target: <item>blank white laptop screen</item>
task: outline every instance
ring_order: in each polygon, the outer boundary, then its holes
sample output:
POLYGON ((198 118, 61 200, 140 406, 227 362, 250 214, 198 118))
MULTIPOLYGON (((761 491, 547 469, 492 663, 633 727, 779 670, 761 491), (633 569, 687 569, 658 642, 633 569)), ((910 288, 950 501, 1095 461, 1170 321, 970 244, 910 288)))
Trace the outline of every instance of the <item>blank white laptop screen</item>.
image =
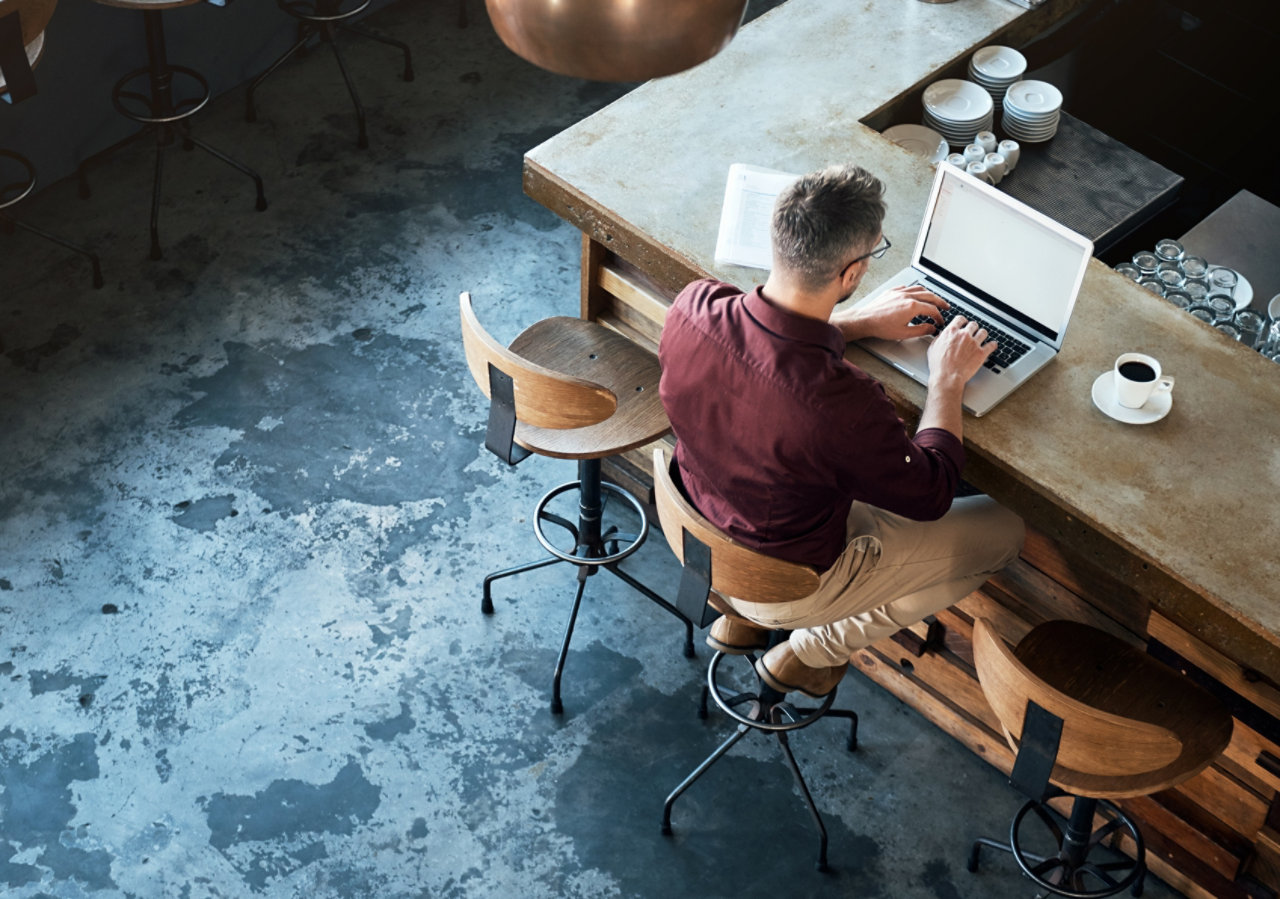
POLYGON ((928 230, 917 250, 920 268, 936 273, 972 295, 977 296, 1057 344, 1069 316, 1081 274, 1081 245, 958 178, 946 178, 940 187, 928 230))

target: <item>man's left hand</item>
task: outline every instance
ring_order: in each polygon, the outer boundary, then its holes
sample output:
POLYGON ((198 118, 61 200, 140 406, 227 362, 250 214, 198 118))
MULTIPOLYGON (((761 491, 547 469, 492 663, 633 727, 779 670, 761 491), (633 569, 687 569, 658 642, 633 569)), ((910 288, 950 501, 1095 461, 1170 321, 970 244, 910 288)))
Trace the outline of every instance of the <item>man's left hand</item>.
POLYGON ((920 285, 892 288, 871 302, 859 304, 851 309, 834 312, 829 320, 850 341, 871 337, 892 340, 902 340, 935 334, 939 330, 935 322, 942 323, 938 311, 949 307, 949 303, 920 285), (933 316, 933 321, 911 324, 919 316, 933 316))

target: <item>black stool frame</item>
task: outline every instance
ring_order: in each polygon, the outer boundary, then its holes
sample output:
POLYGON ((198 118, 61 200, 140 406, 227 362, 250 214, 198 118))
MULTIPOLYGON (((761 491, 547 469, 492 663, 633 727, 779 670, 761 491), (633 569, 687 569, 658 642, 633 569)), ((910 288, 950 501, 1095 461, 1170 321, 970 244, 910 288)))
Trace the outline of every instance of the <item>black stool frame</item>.
MULTIPOLYGON (((193 136, 187 119, 208 103, 211 91, 207 80, 193 69, 168 62, 161 10, 142 10, 149 65, 130 71, 117 81, 112 90, 112 102, 118 112, 155 132, 156 152, 150 221, 150 258, 157 261, 163 257, 158 235, 158 225, 163 169, 163 150, 181 136, 184 148, 198 147, 215 158, 247 175, 254 181, 256 192, 255 208, 260 212, 267 208, 262 179, 255 171, 193 136), (191 96, 175 99, 175 76, 180 76, 185 87, 195 89, 191 96), (147 93, 134 89, 130 85, 145 78, 147 93)), ((86 159, 77 170, 81 198, 90 196, 86 159)))
MULTIPOLYGON (((536 537, 548 555, 533 561, 491 573, 484 578, 481 609, 484 614, 493 614, 492 585, 495 581, 562 562, 574 565, 577 569, 577 588, 553 676, 551 712, 562 715, 561 680, 587 580, 599 570, 608 571, 681 620, 685 626, 684 656, 694 658, 693 623, 678 608, 619 567, 619 563, 636 551, 646 540, 649 529, 647 511, 635 496, 618 485, 602 481, 601 459, 583 459, 578 462, 578 480, 563 484, 544 495, 535 508, 534 527, 536 537), (616 526, 602 527, 607 493, 627 503, 641 521, 639 533, 621 533, 616 526), (571 490, 579 493, 579 511, 577 524, 547 510, 548 503, 571 490), (545 534, 544 523, 556 525, 566 531, 574 540, 573 550, 566 551, 556 546, 545 534)), ((516 465, 531 454, 513 442, 516 424, 513 380, 490 364, 489 372, 491 402, 485 447, 509 465, 516 465)))
POLYGON ((0 221, 11 227, 20 228, 64 247, 86 257, 90 262, 92 269, 92 282, 95 289, 100 289, 104 283, 98 256, 89 250, 39 228, 11 217, 5 210, 16 204, 30 194, 36 182, 35 171, 30 161, 13 151, 0 148, 0 158, 8 159, 17 163, 23 170, 23 174, 17 181, 7 184, 0 183, 0 221))
POLYGON ((1146 874, 1144 841, 1135 822, 1112 802, 1076 795, 1068 819, 1046 804, 1048 799, 1069 795, 1049 784, 1049 777, 1056 760, 1063 721, 1029 699, 1019 751, 1009 782, 1029 798, 1012 820, 1007 843, 979 837, 972 846, 967 863, 969 872, 978 871, 981 848, 985 846, 1011 854, 1024 874, 1040 888, 1069 899, 1100 899, 1129 889, 1134 897, 1142 895, 1146 874), (1023 823, 1029 820, 1041 824, 1059 845, 1057 854, 1043 857, 1026 850, 1023 845, 1023 823), (1089 858, 1094 849, 1123 830, 1135 844, 1134 859, 1117 852, 1118 858, 1100 862, 1089 858), (1094 819, 1100 811, 1106 820, 1095 829, 1094 819))
POLYGON ((358 127, 358 146, 363 149, 368 147, 365 112, 347 68, 336 38, 336 32, 340 30, 365 37, 400 50, 404 57, 403 79, 407 82, 415 80, 410 48, 404 43, 378 34, 348 22, 367 8, 371 0, 359 0, 347 10, 342 10, 343 0, 276 0, 279 8, 299 21, 297 41, 281 56, 251 82, 246 94, 246 121, 255 122, 257 117, 254 95, 258 87, 278 68, 302 49, 312 37, 318 36, 321 42, 331 47, 356 111, 358 127))
MULTIPOLYGON (((827 871, 828 836, 824 823, 789 744, 788 733, 804 728, 825 716, 850 720, 847 750, 855 751, 857 746, 858 715, 850 710, 832 708, 836 693, 835 688, 823 697, 817 707, 794 706, 784 694, 776 691, 758 677, 755 670, 756 657, 752 652, 737 657, 749 660, 757 687, 751 692, 728 691, 718 680, 720 666, 727 654, 717 651, 710 661, 698 708, 698 717, 705 720, 708 715, 707 699, 709 695, 719 708, 738 724, 736 730, 669 794, 664 804, 662 826, 663 835, 672 835, 671 814, 675 801, 740 740, 753 730, 774 734, 819 833, 819 849, 816 864, 818 871, 827 871), (749 715, 737 710, 746 704, 749 715)), ((678 601, 683 615, 705 626, 716 616, 709 603, 711 591, 711 549, 686 530, 682 534, 684 561, 678 601)), ((775 629, 770 635, 770 648, 786 640, 790 632, 775 629)))

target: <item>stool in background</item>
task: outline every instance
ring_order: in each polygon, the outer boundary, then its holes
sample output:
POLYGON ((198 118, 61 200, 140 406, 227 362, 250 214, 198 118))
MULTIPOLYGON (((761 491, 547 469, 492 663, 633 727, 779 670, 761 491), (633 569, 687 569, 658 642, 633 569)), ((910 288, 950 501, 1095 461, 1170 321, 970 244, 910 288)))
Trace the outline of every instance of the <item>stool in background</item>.
MULTIPOLYGON (((57 0, 0 0, 0 98, 7 94, 10 102, 21 102, 36 93, 33 70, 43 53, 45 45, 45 29, 57 0)), ((20 228, 83 255, 91 262, 94 288, 101 288, 104 284, 98 257, 94 253, 41 229, 13 218, 6 211, 31 194, 36 182, 36 171, 30 160, 15 151, 0 148, 0 221, 11 227, 20 228)))
POLYGON ((1146 872, 1144 844, 1136 823, 1110 800, 1147 795, 1170 788, 1194 776, 1214 761, 1230 741, 1233 724, 1228 711, 1208 692, 1141 650, 1107 633, 1074 621, 1053 621, 1038 625, 1011 651, 986 620, 977 619, 973 632, 974 659, 981 687, 1017 756, 1010 780, 1029 800, 1014 817, 1007 844, 980 837, 973 845, 967 867, 976 872, 982 845, 1011 853, 1026 876, 1050 893, 1080 899, 1109 896, 1127 889, 1140 896, 1146 872), (1028 851, 1023 823, 1030 816, 1044 827, 1057 853, 1042 855, 1028 851), (1096 850, 1108 839, 1127 835, 1136 849, 1132 859, 1115 852, 1104 860, 1096 850), (1048 805, 1050 798, 1073 796, 1069 819, 1048 805))
POLYGON ((349 20, 360 14, 369 6, 370 0, 276 0, 279 8, 299 21, 299 37, 295 44, 250 83, 247 93, 246 121, 256 122, 255 92, 264 80, 303 47, 312 36, 317 36, 331 47, 356 110, 358 125, 358 146, 363 149, 368 147, 365 113, 336 40, 335 32, 339 30, 360 35, 401 50, 404 56, 404 81, 414 81, 410 49, 406 44, 377 34, 349 23, 349 20))
MULTIPOLYGON (((193 136, 187 119, 201 109, 210 99, 209 83, 201 74, 187 67, 172 64, 168 61, 162 19, 162 10, 191 5, 202 0, 94 0, 104 5, 142 12, 148 56, 148 65, 131 71, 117 81, 112 90, 112 102, 119 113, 153 130, 156 138, 156 155, 150 223, 151 259, 162 259, 158 228, 164 149, 172 143, 175 136, 181 137, 187 150, 194 145, 253 179, 256 189, 256 209, 261 211, 267 208, 262 179, 252 170, 193 136), (144 80, 147 93, 141 92, 144 80)), ((87 161, 78 168, 81 196, 86 198, 90 194, 86 173, 87 161)))
MULTIPOLYGON (((684 567, 677 604, 684 614, 704 627, 716 616, 708 609, 711 592, 758 604, 799 600, 817 590, 819 575, 813 568, 764 556, 737 543, 707 521, 683 495, 678 472, 661 449, 654 450, 654 475, 656 502, 662 529, 671 548, 684 567)), ((775 735, 818 830, 820 841, 817 868, 827 870, 827 831, 789 745, 788 732, 806 727, 825 715, 851 720, 848 750, 856 750, 858 717, 853 711, 831 708, 837 691, 831 690, 815 709, 798 707, 756 677, 753 652, 739 656, 751 662, 750 676, 757 684, 753 692, 738 692, 720 684, 720 666, 726 655, 718 650, 710 662, 698 714, 705 719, 708 693, 723 712, 737 723, 737 729, 668 796, 664 805, 662 832, 671 835, 671 811, 676 800, 741 738, 754 729, 775 735)), ((771 633, 771 646, 787 638, 785 630, 771 633)))
POLYGON ((601 481, 601 459, 652 443, 670 430, 658 393, 659 368, 656 358, 620 335, 596 323, 570 317, 549 318, 528 327, 506 349, 483 330, 473 310, 469 293, 460 296, 461 327, 468 366, 479 387, 491 399, 485 447, 512 466, 532 454, 578 461, 578 479, 549 491, 535 507, 534 532, 547 554, 537 560, 490 574, 483 579, 482 613, 493 614, 491 586, 497 580, 565 561, 577 568, 577 588, 553 678, 551 711, 561 714, 560 682, 587 578, 603 568, 682 620, 685 627, 684 655, 693 657, 692 624, 671 604, 617 566, 643 544, 649 529, 644 504, 622 487, 601 481), (607 494, 626 504, 640 520, 635 535, 602 526, 607 494), (577 524, 547 509, 552 500, 570 492, 578 495, 577 524), (558 526, 575 542, 571 549, 560 548, 546 535, 545 524, 558 526))

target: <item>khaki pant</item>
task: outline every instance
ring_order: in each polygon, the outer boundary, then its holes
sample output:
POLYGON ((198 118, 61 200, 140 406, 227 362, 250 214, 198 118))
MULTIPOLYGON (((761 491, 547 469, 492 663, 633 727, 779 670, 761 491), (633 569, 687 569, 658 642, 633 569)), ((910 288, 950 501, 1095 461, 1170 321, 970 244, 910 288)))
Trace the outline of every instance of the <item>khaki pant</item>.
POLYGON ((935 522, 917 522, 862 503, 853 504, 847 523, 848 546, 833 566, 821 575, 819 588, 807 598, 788 603, 762 604, 730 599, 731 605, 744 616, 766 626, 793 630, 790 642, 799 660, 813 667, 843 665, 858 650, 959 601, 1016 558, 1026 537, 1022 519, 984 495, 957 498, 947 514, 935 522))

